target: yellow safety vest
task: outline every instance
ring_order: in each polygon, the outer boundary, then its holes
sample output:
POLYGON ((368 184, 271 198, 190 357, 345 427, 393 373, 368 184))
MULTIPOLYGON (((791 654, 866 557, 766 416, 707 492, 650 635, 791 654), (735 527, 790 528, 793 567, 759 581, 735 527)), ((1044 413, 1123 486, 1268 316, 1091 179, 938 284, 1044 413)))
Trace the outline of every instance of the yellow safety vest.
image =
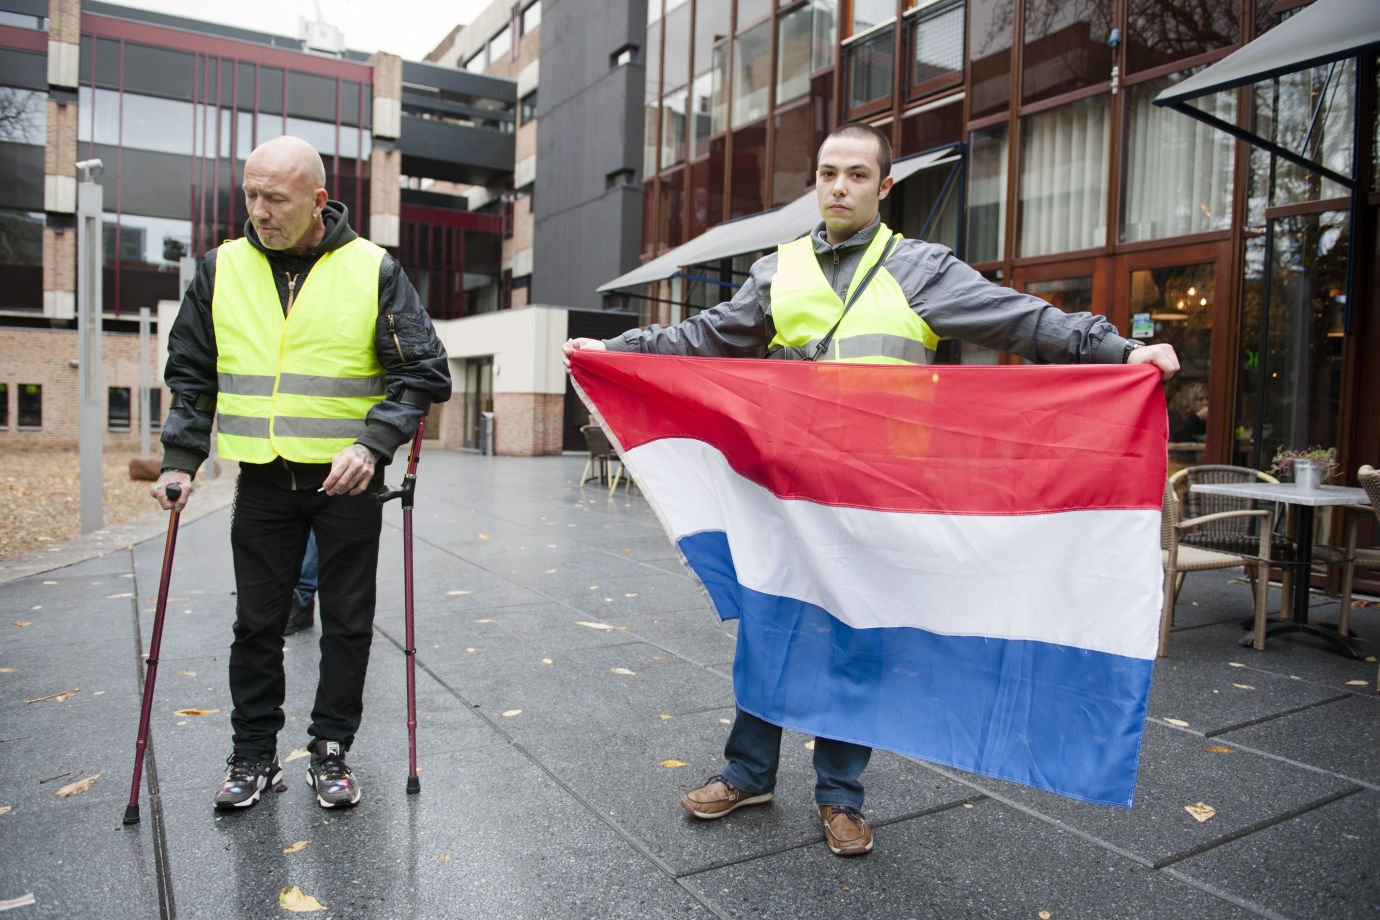
MULTIPOLYGON (((939 339, 923 320, 912 311, 897 280, 882 266, 844 317, 822 360, 853 363, 896 364, 929 364, 939 339)), ((771 284, 772 315, 776 331, 771 345, 792 348, 809 356, 838 320, 845 305, 829 283, 819 265, 811 235, 779 246, 777 269, 771 284)), ((885 224, 880 224, 848 286, 851 293, 881 257, 893 235, 885 224)))
POLYGON ((268 463, 280 456, 296 462, 325 463, 356 440, 364 432, 366 414, 385 394, 385 372, 375 356, 374 335, 378 314, 379 269, 384 250, 360 237, 321 256, 299 285, 285 318, 267 258, 244 238, 222 244, 217 253, 212 308, 218 355, 217 443, 221 457, 252 463, 268 463))

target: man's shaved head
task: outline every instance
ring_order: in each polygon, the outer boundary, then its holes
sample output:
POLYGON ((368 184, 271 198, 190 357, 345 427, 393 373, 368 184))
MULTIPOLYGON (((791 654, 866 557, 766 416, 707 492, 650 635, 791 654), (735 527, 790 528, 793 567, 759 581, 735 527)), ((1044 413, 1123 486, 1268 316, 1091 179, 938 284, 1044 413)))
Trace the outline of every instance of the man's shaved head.
POLYGON ((326 177, 323 161, 315 148, 304 139, 289 135, 283 135, 264 142, 254 149, 246 161, 246 170, 252 163, 275 172, 300 175, 303 181, 309 183, 313 191, 317 188, 324 188, 326 177))
POLYGON ((261 244, 268 249, 301 255, 317 245, 326 234, 322 214, 329 197, 325 189, 325 170, 320 155, 311 144, 301 138, 285 135, 268 140, 254 149, 246 160, 243 172, 243 186, 248 214, 261 244))

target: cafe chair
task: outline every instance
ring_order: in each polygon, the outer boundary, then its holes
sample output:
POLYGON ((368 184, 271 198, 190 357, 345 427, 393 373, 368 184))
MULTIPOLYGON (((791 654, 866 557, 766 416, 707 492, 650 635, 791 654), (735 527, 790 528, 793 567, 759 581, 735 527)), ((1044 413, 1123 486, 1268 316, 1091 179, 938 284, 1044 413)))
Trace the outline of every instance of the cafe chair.
MULTIPOLYGON (((1190 491, 1196 484, 1243 483, 1253 482, 1278 483, 1278 479, 1271 474, 1242 466, 1217 464, 1191 466, 1179 470, 1170 476, 1187 518, 1199 518, 1219 512, 1256 509, 1262 506, 1253 500, 1190 491)), ((1196 546, 1221 552, 1253 553, 1258 541, 1254 524, 1250 519, 1230 518, 1215 521, 1186 535, 1184 541, 1196 546)), ((1292 542, 1280 531, 1282 524, 1278 506, 1267 502, 1273 513, 1271 524, 1271 549, 1275 558, 1286 558, 1291 554, 1292 542)), ((1286 566, 1283 570, 1283 596, 1287 597, 1294 570, 1286 566)), ((1253 591, 1255 584, 1254 570, 1247 565, 1246 574, 1252 579, 1253 591)))
POLYGON ((609 481, 609 464, 616 456, 606 434, 600 426, 593 424, 588 424, 581 427, 581 432, 585 439, 589 454, 579 483, 581 487, 591 478, 595 478, 601 484, 609 481))
POLYGON ((1380 524, 1380 472, 1368 465, 1364 465, 1359 469, 1358 478, 1361 486, 1366 492, 1370 501, 1370 505, 1350 505, 1342 506, 1348 513, 1348 522, 1345 545, 1341 547, 1320 544, 1313 547, 1313 561, 1322 564, 1342 566, 1341 605, 1337 629, 1345 636, 1349 636, 1349 618, 1355 566, 1360 565, 1367 568, 1380 568, 1380 547, 1357 547, 1359 524, 1369 515, 1373 515, 1380 524))
POLYGON ((1179 501, 1172 481, 1166 480, 1163 500, 1161 536, 1164 577, 1164 603, 1161 622, 1158 656, 1165 656, 1179 590, 1185 573, 1245 566, 1250 572, 1254 606, 1253 629, 1253 646, 1258 650, 1264 649, 1272 511, 1264 509, 1243 509, 1215 512, 1188 519, 1181 518, 1179 501), (1246 552, 1234 552, 1205 548, 1194 544, 1185 539, 1198 530, 1238 519, 1248 522, 1256 518, 1257 542, 1246 552))

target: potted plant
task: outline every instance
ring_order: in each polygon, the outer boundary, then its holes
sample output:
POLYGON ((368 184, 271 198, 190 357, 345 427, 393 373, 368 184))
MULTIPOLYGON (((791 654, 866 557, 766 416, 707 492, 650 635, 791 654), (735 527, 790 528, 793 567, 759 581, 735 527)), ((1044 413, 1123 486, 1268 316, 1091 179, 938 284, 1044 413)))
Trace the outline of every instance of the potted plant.
POLYGON ((1302 487, 1315 486, 1322 483, 1330 483, 1335 477, 1339 470, 1334 447, 1325 448, 1316 445, 1300 450, 1285 448, 1279 448, 1272 461, 1271 471, 1282 480, 1291 478, 1302 487))

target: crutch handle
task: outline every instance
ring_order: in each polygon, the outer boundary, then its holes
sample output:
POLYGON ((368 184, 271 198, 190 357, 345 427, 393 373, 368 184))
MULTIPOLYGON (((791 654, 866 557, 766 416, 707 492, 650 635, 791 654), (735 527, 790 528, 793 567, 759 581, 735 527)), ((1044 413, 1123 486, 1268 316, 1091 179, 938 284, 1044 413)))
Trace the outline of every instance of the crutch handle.
POLYGON ((169 482, 165 488, 165 492, 170 502, 174 504, 181 498, 181 486, 175 482, 169 482))

